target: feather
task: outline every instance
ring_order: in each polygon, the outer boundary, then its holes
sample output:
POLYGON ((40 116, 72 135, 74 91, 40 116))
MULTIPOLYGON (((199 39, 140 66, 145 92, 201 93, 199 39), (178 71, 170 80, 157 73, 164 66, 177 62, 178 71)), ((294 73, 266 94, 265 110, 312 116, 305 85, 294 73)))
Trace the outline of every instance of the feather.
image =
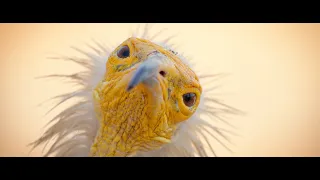
MULTIPOLYGON (((71 99, 81 98, 81 101, 64 110, 53 117, 46 126, 47 128, 43 135, 38 139, 30 144, 32 150, 41 145, 45 145, 45 149, 49 142, 53 143, 46 152, 44 156, 89 156, 90 149, 99 128, 99 124, 93 107, 92 91, 105 73, 105 64, 111 51, 110 49, 94 40, 92 41, 96 47, 88 45, 97 55, 92 54, 75 47, 73 49, 84 54, 86 58, 71 57, 63 56, 50 58, 53 59, 59 59, 67 61, 71 61, 84 67, 86 71, 68 75, 63 75, 55 74, 42 77, 43 78, 64 78, 69 80, 68 83, 74 83, 82 87, 79 90, 50 98, 60 100, 50 109, 48 113, 67 101, 71 99)), ((168 157, 177 156, 200 157, 210 156, 207 151, 214 156, 218 156, 212 144, 212 139, 216 141, 225 148, 231 151, 231 149, 220 140, 219 137, 230 142, 229 138, 224 134, 230 131, 215 126, 211 119, 219 119, 231 125, 221 117, 221 114, 235 114, 240 112, 240 111, 225 104, 211 96, 210 93, 213 89, 209 88, 202 93, 201 102, 195 114, 189 119, 179 124, 171 143, 165 145, 161 148, 157 150, 148 152, 140 152, 135 156, 151 156, 168 157), (209 103, 221 106, 223 108, 216 108, 206 105, 209 103), (201 117, 203 115, 208 115, 210 122, 201 117), (214 135, 215 133, 220 136, 214 135)), ((169 50, 173 50, 167 43, 173 36, 161 41, 158 43, 154 40, 162 31, 157 32, 152 36, 150 33, 151 28, 146 25, 141 37, 150 37, 153 42, 163 46, 169 50)), ((211 78, 221 77, 216 74, 203 74, 199 76, 200 81, 211 78)), ((179 53, 180 58, 192 68, 194 67, 189 60, 179 53)), ((139 25, 136 31, 133 36, 139 36, 139 25)))

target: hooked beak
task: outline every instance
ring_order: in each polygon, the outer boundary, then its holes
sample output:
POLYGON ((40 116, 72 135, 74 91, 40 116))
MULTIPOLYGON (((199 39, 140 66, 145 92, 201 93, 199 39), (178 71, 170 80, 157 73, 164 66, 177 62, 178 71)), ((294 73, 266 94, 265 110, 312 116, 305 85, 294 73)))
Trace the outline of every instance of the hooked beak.
POLYGON ((133 76, 129 82, 127 89, 127 91, 129 91, 141 83, 147 83, 145 84, 152 83, 152 80, 156 77, 159 72, 161 65, 163 65, 164 61, 166 58, 167 57, 160 53, 152 53, 136 70, 133 74, 133 76))

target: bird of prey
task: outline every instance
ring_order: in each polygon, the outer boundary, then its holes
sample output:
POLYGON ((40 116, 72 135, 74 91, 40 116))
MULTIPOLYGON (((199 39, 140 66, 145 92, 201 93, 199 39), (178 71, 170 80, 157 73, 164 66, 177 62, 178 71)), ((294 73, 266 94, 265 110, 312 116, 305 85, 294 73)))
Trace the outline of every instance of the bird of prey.
POLYGON ((48 123, 46 131, 36 140, 30 144, 33 148, 53 142, 43 156, 51 156, 64 157, 68 156, 85 157, 149 157, 153 156, 162 157, 198 157, 217 156, 211 141, 215 140, 226 148, 228 148, 220 139, 228 140, 228 130, 217 127, 212 120, 216 119, 225 120, 218 115, 222 113, 235 113, 239 111, 225 104, 210 94, 214 89, 206 88, 202 80, 208 78, 216 78, 220 74, 199 74, 194 71, 192 62, 171 47, 168 43, 168 39, 163 41, 155 41, 156 33, 153 37, 148 33, 149 29, 147 25, 142 35, 137 34, 127 38, 123 42, 113 49, 109 49, 100 43, 96 42, 96 48, 92 47, 92 53, 76 49, 84 54, 86 58, 61 57, 62 59, 71 61, 85 67, 86 71, 68 75, 53 74, 45 77, 56 78, 68 78, 70 82, 82 86, 78 90, 52 98, 60 101, 51 109, 53 109, 71 99, 81 99, 75 104, 61 111, 48 123))

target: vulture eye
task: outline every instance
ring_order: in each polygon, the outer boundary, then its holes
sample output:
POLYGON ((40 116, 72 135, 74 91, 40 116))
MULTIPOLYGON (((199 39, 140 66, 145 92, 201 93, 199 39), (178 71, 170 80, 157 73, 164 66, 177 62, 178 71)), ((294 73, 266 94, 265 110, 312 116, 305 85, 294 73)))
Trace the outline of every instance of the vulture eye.
POLYGON ((194 93, 187 93, 183 95, 183 100, 185 105, 189 107, 193 106, 195 104, 196 100, 196 94, 194 93))
POLYGON ((126 45, 122 47, 118 50, 117 55, 119 58, 126 58, 130 56, 130 50, 128 46, 126 45))

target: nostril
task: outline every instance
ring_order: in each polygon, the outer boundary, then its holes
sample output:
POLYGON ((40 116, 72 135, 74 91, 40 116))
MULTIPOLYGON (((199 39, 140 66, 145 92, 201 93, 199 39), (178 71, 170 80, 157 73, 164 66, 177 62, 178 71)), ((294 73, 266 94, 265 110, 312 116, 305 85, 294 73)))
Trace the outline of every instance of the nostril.
POLYGON ((164 77, 166 76, 166 72, 164 71, 160 71, 159 74, 164 77))

